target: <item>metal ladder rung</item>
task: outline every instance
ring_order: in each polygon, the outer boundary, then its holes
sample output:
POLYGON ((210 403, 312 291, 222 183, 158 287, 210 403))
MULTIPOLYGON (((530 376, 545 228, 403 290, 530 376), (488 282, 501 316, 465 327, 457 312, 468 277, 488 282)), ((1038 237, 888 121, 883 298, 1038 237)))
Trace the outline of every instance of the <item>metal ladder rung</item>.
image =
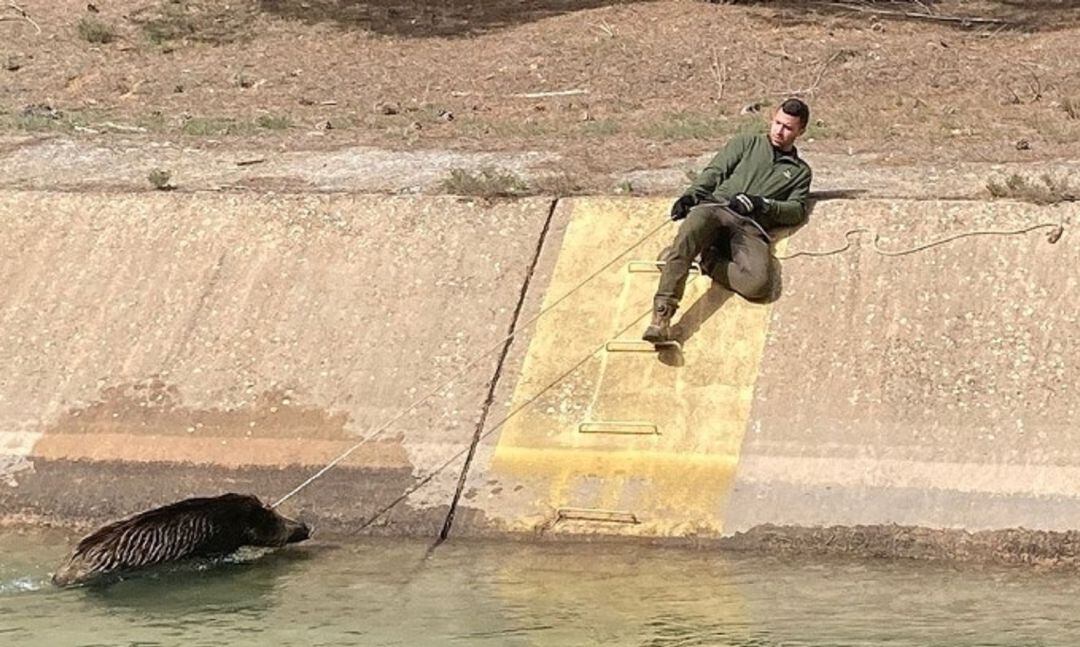
POLYGON ((632 524, 637 524, 641 523, 637 516, 631 512, 596 509, 566 507, 557 509, 556 522, 567 520, 589 521, 615 523, 632 524))
POLYGON ((617 339, 606 342, 604 348, 605 352, 630 352, 653 353, 665 350, 673 350, 682 351, 682 347, 681 343, 675 340, 665 342, 653 343, 642 340, 619 340, 617 339))
MULTIPOLYGON (((655 261, 633 260, 628 263, 627 270, 630 273, 644 273, 659 274, 664 266, 666 265, 666 261, 655 261)), ((691 264, 690 272, 700 274, 701 270, 700 265, 695 262, 691 264)))
POLYGON ((660 435, 658 427, 655 423, 635 421, 597 421, 578 423, 578 433, 633 435, 660 435))

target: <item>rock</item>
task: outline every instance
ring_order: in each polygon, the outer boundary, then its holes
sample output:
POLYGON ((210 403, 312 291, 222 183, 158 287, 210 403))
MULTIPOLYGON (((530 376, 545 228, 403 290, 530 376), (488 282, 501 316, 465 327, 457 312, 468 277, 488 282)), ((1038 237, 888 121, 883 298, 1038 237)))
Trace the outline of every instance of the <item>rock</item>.
POLYGON ((392 102, 385 103, 381 103, 376 105, 376 110, 382 114, 387 116, 399 114, 401 109, 399 104, 392 102))
POLYGON ((1022 151, 1031 149, 1030 143, 1025 139, 1019 139, 1015 144, 1015 148, 1022 151))
POLYGON ((59 119, 63 116, 62 112, 48 104, 42 103, 30 104, 24 107, 21 112, 22 116, 27 117, 42 117, 52 119, 59 119))
POLYGON ((746 104, 741 107, 740 112, 741 115, 757 113, 760 112, 763 106, 762 102, 758 101, 754 101, 746 104))

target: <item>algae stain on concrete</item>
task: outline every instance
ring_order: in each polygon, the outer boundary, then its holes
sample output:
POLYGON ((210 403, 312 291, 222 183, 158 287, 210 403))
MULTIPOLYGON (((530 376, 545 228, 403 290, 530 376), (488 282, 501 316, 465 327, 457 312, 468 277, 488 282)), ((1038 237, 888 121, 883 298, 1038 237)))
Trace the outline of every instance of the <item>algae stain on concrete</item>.
POLYGON ((258 394, 253 401, 237 408, 196 407, 185 404, 179 388, 157 378, 102 388, 98 402, 68 410, 47 430, 46 434, 110 434, 218 437, 299 438, 327 440, 345 440, 351 437, 347 432, 348 414, 297 404, 293 389, 271 389, 258 394))

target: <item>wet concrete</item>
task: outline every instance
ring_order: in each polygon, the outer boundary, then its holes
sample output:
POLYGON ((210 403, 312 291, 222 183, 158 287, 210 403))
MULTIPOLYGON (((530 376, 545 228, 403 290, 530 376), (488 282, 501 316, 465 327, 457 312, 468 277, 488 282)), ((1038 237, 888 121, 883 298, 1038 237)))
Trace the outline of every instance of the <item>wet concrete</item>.
POLYGON ((724 539, 717 544, 722 549, 740 552, 796 556, 835 556, 851 558, 881 558, 947 562, 973 562, 1031 566, 1075 571, 1080 565, 1080 532, 1037 531, 1020 528, 971 532, 964 530, 892 525, 805 527, 766 524, 724 539))

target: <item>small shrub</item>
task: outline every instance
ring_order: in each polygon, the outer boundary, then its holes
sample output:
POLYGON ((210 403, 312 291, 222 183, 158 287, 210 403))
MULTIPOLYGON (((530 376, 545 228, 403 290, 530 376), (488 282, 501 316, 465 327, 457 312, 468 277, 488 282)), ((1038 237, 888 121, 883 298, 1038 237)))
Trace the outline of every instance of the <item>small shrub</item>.
POLYGON ((8 113, 4 113, 0 119, 5 127, 12 127, 18 130, 35 132, 40 131, 70 131, 77 125, 82 125, 82 120, 76 115, 71 115, 45 103, 25 105, 20 111, 8 113))
POLYGON ((161 132, 167 129, 167 121, 165 115, 159 110, 153 110, 150 114, 140 116, 135 119, 135 123, 138 127, 142 127, 149 131, 161 132))
POLYGON ((90 43, 99 44, 106 44, 112 42, 116 39, 116 32, 112 26, 99 20, 88 17, 83 17, 79 22, 77 27, 79 36, 84 40, 90 43))
POLYGON ((1067 180, 1054 178, 1048 174, 1044 174, 1036 181, 1013 173, 1002 180, 992 179, 987 182, 987 188, 992 197, 1013 199, 1043 205, 1080 200, 1080 195, 1071 188, 1067 180))
POLYGON ((559 172, 553 174, 541 176, 535 180, 533 187, 536 193, 547 194, 562 197, 581 194, 585 191, 585 187, 578 180, 576 177, 566 172, 559 172))
POLYGON ((256 120, 256 125, 260 128, 272 130, 284 130, 291 127, 291 120, 286 116, 261 115, 256 120))
POLYGON ((170 182, 171 175, 169 171, 162 169, 154 169, 149 172, 147 178, 151 185, 157 190, 170 190, 175 188, 170 182))
POLYGON ((17 130, 28 131, 32 132, 54 130, 59 129, 60 122, 55 119, 38 115, 19 115, 14 117, 13 124, 17 130))
POLYGON ((527 183, 511 171, 503 170, 492 167, 485 167, 476 172, 472 172, 459 168, 451 169, 450 176, 441 183, 442 190, 449 194, 490 198, 495 197, 509 197, 525 195, 529 190, 527 183))
POLYGON ((840 129, 834 123, 825 121, 821 119, 817 119, 808 124, 806 129, 805 138, 807 140, 813 139, 818 140, 841 137, 840 129))

